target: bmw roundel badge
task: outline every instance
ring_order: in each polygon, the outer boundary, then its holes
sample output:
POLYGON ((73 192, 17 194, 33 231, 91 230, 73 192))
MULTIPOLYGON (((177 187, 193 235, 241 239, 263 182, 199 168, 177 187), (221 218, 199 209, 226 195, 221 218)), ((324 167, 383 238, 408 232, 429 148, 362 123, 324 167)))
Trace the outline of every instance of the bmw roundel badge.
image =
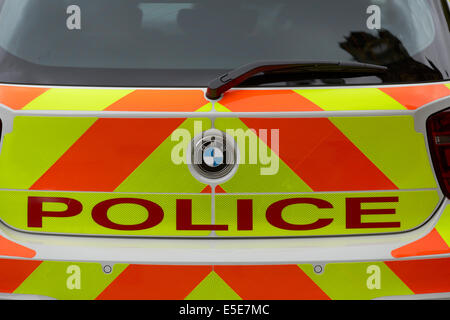
POLYGON ((190 149, 188 153, 188 158, 189 168, 191 172, 199 181, 210 184, 219 184, 231 178, 237 170, 238 162, 238 154, 234 139, 228 136, 223 132, 215 129, 211 129, 194 138, 190 145, 190 149))

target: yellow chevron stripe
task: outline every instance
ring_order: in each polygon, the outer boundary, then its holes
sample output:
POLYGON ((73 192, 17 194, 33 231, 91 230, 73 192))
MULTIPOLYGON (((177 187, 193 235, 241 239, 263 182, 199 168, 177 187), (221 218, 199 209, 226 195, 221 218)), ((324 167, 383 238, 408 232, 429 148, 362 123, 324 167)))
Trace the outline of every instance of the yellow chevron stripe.
POLYGON ((340 111, 363 110, 405 110, 406 108, 387 94, 376 88, 358 88, 354 89, 350 88, 341 88, 339 89, 315 89, 293 90, 295 92, 301 95, 314 103, 324 110, 329 111, 340 111))
POLYGON ((185 300, 242 300, 237 293, 235 293, 231 287, 227 284, 225 282, 216 272, 213 271, 185 298, 185 300))
POLYGON ((135 90, 109 89, 71 89, 53 88, 44 93, 24 107, 23 110, 52 110, 75 111, 101 111, 120 99, 134 91, 135 90))
POLYGON ((26 117, 20 116, 15 118, 13 132, 5 135, 2 148, 0 155, 0 188, 11 189, 28 189, 74 144, 98 118, 81 118, 39 117, 26 117))
POLYGON ((448 245, 450 246, 450 205, 447 205, 440 218, 435 228, 447 244, 448 245))
POLYGON ((114 264, 111 274, 105 274, 100 263, 71 262, 53 261, 45 261, 13 292, 16 294, 32 294, 52 297, 58 299, 70 300, 74 299, 79 300, 91 300, 96 298, 112 281, 118 277, 129 264, 114 264))
POLYGON ((382 262, 365 262, 361 263, 343 263, 329 264, 325 265, 324 274, 318 274, 314 273, 312 264, 298 265, 331 299, 336 300, 352 299, 357 300, 367 300, 376 298, 382 296, 412 295, 414 293, 382 262), (379 280, 380 288, 374 287, 379 280))

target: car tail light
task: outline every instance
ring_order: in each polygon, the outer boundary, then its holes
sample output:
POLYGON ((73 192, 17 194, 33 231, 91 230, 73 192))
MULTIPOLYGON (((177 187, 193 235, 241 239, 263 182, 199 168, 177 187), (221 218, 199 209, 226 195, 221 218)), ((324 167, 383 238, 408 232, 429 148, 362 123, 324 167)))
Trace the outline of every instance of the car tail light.
POLYGON ((430 116, 427 121, 427 129, 429 145, 432 159, 438 181, 444 194, 448 198, 450 198, 450 109, 445 110, 437 113, 430 116))

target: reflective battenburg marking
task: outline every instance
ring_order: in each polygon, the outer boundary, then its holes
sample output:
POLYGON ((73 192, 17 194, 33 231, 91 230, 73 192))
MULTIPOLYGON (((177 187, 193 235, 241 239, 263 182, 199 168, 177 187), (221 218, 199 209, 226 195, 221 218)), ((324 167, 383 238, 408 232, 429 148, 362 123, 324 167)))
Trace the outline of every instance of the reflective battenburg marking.
POLYGON ((123 263, 113 264, 111 274, 105 274, 100 263, 48 261, 13 260, 0 259, 0 292, 7 293, 40 295, 60 299, 96 299, 100 300, 119 299, 233 299, 237 300, 318 299, 370 299, 393 296, 407 296, 415 294, 442 293, 450 292, 450 257, 440 259, 335 263, 326 264, 322 274, 315 274, 312 264, 270 265, 191 266, 163 265, 138 265, 123 263))
MULTIPOLYGON (((78 214, 64 218, 44 216, 42 228, 44 232, 78 233, 80 231, 65 226, 65 221, 75 220, 82 233, 107 234, 115 229, 102 226, 97 215, 92 216, 93 209, 102 202, 104 207, 112 205, 111 212, 125 211, 135 217, 132 222, 111 219, 118 225, 143 224, 150 200, 163 209, 165 219, 147 230, 116 230, 117 234, 160 235, 206 235, 213 229, 223 236, 238 235, 252 236, 344 234, 401 231, 418 226, 431 215, 438 201, 437 187, 429 161, 423 134, 415 132, 413 116, 302 118, 226 118, 215 119, 214 127, 222 131, 242 130, 244 139, 236 138, 241 155, 249 153, 248 141, 253 141, 259 158, 255 163, 242 162, 235 176, 221 185, 222 190, 231 194, 218 195, 215 202, 218 227, 211 226, 212 194, 198 195, 209 186, 193 178, 186 163, 175 164, 172 158, 176 146, 187 145, 195 135, 195 123, 200 122, 204 132, 212 127, 208 118, 178 118, 154 119, 151 112, 148 119, 118 118, 48 117, 27 116, 27 110, 74 111, 148 111, 187 111, 210 112, 212 108, 201 90, 58 88, 38 88, 0 85, 0 102, 22 112, 14 120, 13 131, 4 136, 0 159, 0 188, 4 200, 0 205, 4 209, 1 218, 20 228, 39 228, 28 224, 29 198, 64 198, 77 200, 83 208, 78 214), (363 215, 363 222, 398 223, 386 228, 347 228, 347 199, 352 197, 389 199, 378 203, 362 204, 362 208, 389 209, 384 215, 363 215), (277 209, 296 198, 317 199, 315 203, 288 203, 281 216, 285 221, 274 219, 274 210, 269 210, 277 202, 277 209), (172 138, 177 129, 182 129, 191 137, 180 144, 172 138), (317 221, 311 217, 318 217, 318 228, 308 230, 307 226, 317 221), (119 199, 134 198, 132 203, 115 203, 119 199), (279 144, 273 144, 269 137, 279 136, 279 144), (292 230, 292 225, 303 226, 304 230, 292 230), (187 213, 177 222, 177 212, 187 213), (252 225, 247 216, 252 207, 252 225), (26 190, 43 191, 43 195, 26 190)), ((309 112, 359 110, 398 110, 417 109, 430 102, 448 95, 449 89, 446 85, 435 84, 423 86, 407 86, 391 88, 364 88, 285 90, 232 90, 213 107, 217 112, 256 111, 272 112, 287 111, 309 112)), ((208 166, 220 166, 221 155, 215 150, 206 150, 203 159, 208 166)), ((55 211, 64 211, 65 204, 54 201, 43 205, 63 206, 55 211)), ((186 159, 180 151, 179 159, 186 159)))

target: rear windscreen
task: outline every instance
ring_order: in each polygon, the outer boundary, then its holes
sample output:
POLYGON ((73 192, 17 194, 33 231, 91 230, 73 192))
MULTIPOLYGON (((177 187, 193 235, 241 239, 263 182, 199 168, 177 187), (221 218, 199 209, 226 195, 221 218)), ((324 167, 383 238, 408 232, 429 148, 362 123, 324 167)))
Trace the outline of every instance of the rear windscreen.
POLYGON ((185 0, 0 0, 0 82, 67 85, 191 87, 204 86, 220 74, 236 67, 259 60, 324 60, 361 62, 388 66, 390 71, 383 76, 366 76, 337 79, 309 79, 282 81, 263 84, 280 86, 339 84, 411 83, 449 79, 450 70, 448 12, 446 1, 434 0, 259 0, 251 1, 185 0))

